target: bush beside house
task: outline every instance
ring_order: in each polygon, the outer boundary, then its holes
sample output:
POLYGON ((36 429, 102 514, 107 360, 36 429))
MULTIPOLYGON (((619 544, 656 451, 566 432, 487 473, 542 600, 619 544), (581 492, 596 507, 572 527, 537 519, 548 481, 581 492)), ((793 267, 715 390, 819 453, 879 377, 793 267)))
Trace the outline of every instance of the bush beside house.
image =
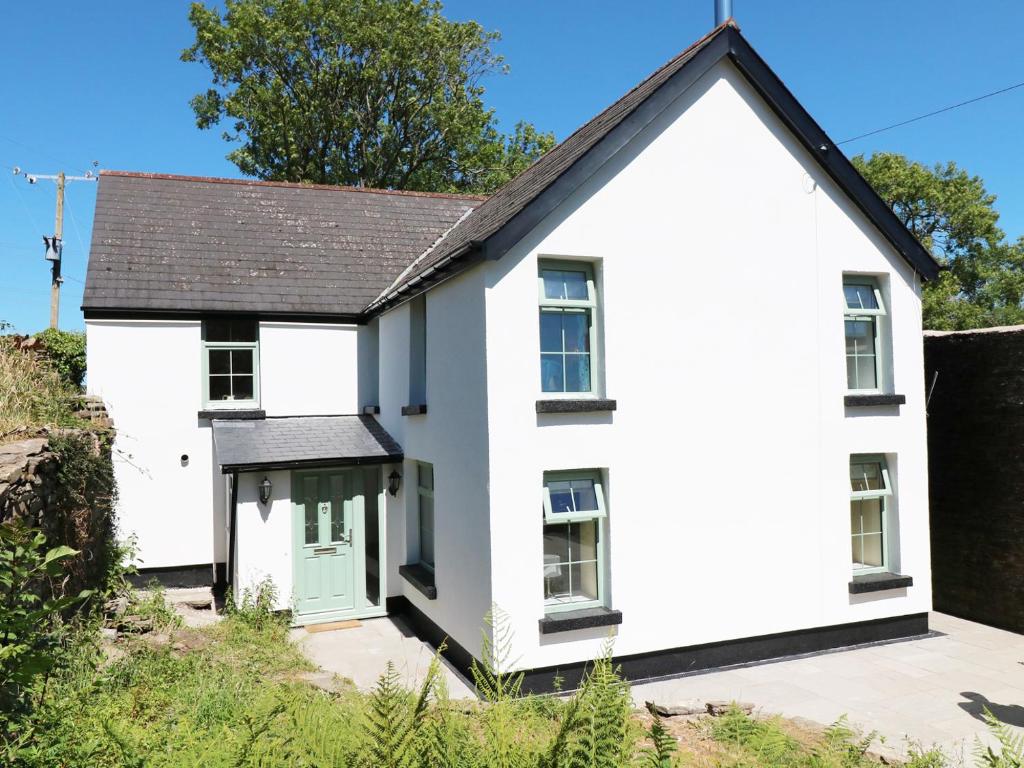
POLYGON ((46 341, 11 336, 0 338, 0 748, 10 752, 32 738, 27 718, 46 699, 47 681, 79 629, 97 620, 107 597, 118 587, 123 552, 115 540, 114 508, 116 493, 111 456, 112 428, 101 403, 87 403, 80 390, 84 369, 84 336, 54 331, 43 335, 46 341))

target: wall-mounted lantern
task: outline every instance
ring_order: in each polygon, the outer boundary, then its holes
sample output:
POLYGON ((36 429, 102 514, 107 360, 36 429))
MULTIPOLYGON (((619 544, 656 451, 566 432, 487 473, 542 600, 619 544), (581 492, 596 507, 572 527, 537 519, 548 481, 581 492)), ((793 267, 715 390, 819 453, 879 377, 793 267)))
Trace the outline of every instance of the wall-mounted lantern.
POLYGON ((396 496, 399 490, 401 481, 401 476, 397 471, 393 470, 388 477, 388 484, 387 488, 388 492, 392 497, 396 496))
POLYGON ((265 504, 270 500, 272 492, 272 482, 265 476, 262 481, 258 485, 258 492, 261 503, 265 504))

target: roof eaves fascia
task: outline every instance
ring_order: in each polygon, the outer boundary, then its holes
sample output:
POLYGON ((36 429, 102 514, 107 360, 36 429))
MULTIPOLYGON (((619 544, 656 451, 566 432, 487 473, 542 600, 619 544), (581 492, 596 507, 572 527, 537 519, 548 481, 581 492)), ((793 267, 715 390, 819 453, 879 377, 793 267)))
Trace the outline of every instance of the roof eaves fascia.
POLYGON ((261 462, 226 464, 221 465, 221 474, 229 474, 233 472, 249 472, 326 467, 343 466, 360 466, 399 463, 404 461, 404 453, 396 453, 382 456, 342 457, 311 459, 301 459, 261 462))
POLYGON ((245 317, 267 322, 301 322, 346 325, 366 324, 367 318, 364 312, 352 313, 313 313, 291 312, 271 312, 255 310, 223 310, 171 309, 124 307, 107 307, 82 304, 80 308, 86 320, 183 320, 187 319, 198 320, 213 317, 245 317))
POLYGON ((412 299, 428 290, 452 278, 485 260, 486 243, 473 240, 464 244, 436 264, 432 265, 383 297, 370 304, 363 311, 364 320, 369 320, 412 299))

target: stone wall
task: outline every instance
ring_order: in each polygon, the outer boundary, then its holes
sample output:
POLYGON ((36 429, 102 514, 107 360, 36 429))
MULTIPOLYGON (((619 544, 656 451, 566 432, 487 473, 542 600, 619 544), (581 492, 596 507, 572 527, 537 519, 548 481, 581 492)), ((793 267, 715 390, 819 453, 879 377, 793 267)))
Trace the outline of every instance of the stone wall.
POLYGON ((114 521, 113 510, 116 493, 111 462, 112 431, 110 420, 101 402, 87 399, 78 417, 90 423, 83 429, 42 430, 16 441, 0 444, 0 524, 12 520, 21 520, 45 533, 48 546, 68 545, 81 553, 69 563, 67 572, 70 576, 68 592, 95 587, 103 581, 117 553, 114 541, 114 521))
POLYGON ((50 450, 48 437, 36 437, 11 443, 0 445, 0 523, 12 518, 22 519, 37 527, 42 521, 46 509, 55 503, 58 463, 57 456, 50 450))
POLYGON ((947 333, 927 332, 925 340, 926 386, 934 386, 928 409, 933 604, 936 610, 1018 632, 1024 632, 1024 417, 1024 325, 1018 327, 947 333))

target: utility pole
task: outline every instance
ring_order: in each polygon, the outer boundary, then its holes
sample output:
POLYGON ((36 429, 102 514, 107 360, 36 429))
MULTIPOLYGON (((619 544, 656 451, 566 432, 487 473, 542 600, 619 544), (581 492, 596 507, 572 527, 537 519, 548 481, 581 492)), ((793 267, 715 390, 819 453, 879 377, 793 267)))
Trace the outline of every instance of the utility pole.
MULTIPOLYGON (((50 327, 56 329, 58 325, 60 294, 60 288, 63 281, 61 274, 61 264, 64 198, 66 179, 65 173, 61 171, 57 176, 57 189, 55 223, 52 249, 56 256, 51 262, 51 273, 52 277, 51 286, 50 321, 50 327)), ((47 247, 49 253, 51 248, 47 247)))
POLYGON ((22 173, 20 168, 14 167, 14 175, 23 175, 31 185, 41 179, 54 180, 57 187, 54 233, 52 237, 42 236, 46 248, 45 259, 51 262, 50 328, 57 329, 59 320, 60 289, 63 282, 61 270, 63 243, 63 222, 65 187, 68 181, 96 181, 96 177, 91 170, 83 176, 68 176, 62 171, 54 175, 22 173))

